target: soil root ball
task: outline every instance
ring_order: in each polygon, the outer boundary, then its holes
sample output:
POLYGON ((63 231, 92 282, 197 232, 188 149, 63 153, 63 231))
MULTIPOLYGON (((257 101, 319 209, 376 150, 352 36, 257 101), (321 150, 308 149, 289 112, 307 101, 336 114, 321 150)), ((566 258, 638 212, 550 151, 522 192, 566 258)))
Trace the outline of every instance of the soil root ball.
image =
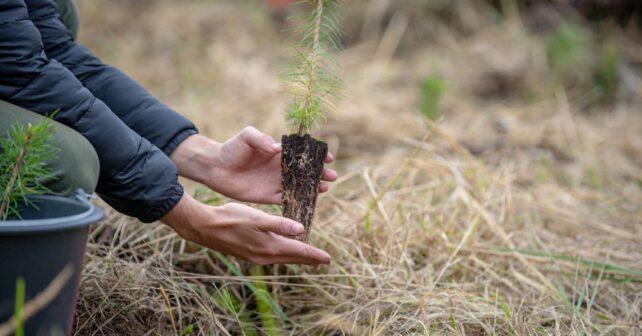
POLYGON ((312 138, 308 133, 302 136, 296 134, 282 136, 283 151, 281 164, 282 170, 283 216, 295 220, 303 224, 306 232, 294 238, 307 243, 314 214, 324 160, 328 151, 326 143, 312 138))

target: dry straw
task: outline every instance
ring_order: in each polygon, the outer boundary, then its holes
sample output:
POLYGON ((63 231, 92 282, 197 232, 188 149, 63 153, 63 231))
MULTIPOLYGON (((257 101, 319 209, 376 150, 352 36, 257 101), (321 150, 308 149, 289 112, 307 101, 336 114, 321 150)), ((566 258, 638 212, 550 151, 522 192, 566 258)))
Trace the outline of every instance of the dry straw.
MULTIPOLYGON (((260 276, 251 276, 249 265, 188 244, 162 225, 143 225, 113 213, 91 233, 75 327, 77 335, 146 334, 174 334, 173 323, 180 334, 211 335, 260 335, 271 314, 282 334, 373 335, 415 334, 420 335, 640 335, 642 311, 642 186, 642 117, 637 108, 642 98, 634 84, 614 107, 597 107, 593 113, 583 113, 584 100, 557 87, 546 94, 548 72, 544 39, 526 33, 518 23, 503 26, 485 20, 473 6, 458 9, 467 19, 463 36, 434 16, 426 27, 408 23, 414 12, 398 9, 396 23, 388 27, 378 19, 377 8, 359 8, 355 1, 354 13, 373 13, 368 23, 386 37, 384 47, 373 37, 346 49, 341 58, 346 97, 337 111, 329 114, 322 135, 335 150, 340 178, 320 203, 311 242, 333 255, 331 266, 315 268, 291 266, 268 266, 260 276), (443 119, 435 123, 424 122, 419 113, 419 84, 436 69, 449 86, 443 100, 443 119), (398 36, 421 31, 439 32, 427 46, 408 45, 398 36), (516 84, 541 89, 538 99, 516 99, 516 84), (268 312, 257 313, 257 297, 267 298, 268 312), (515 84, 505 87, 487 87, 503 79, 515 84), (385 50, 406 50, 398 58, 385 50)), ((219 138, 249 123, 275 134, 283 128, 281 112, 287 103, 274 91, 285 47, 272 43, 279 35, 268 20, 244 21, 234 19, 253 9, 222 2, 158 3, 135 15, 104 0, 81 4, 88 20, 86 36, 100 36, 100 43, 86 40, 100 56, 119 50, 110 60, 134 74, 177 108, 200 122, 201 130, 219 138), (180 74, 159 72, 155 67, 190 56, 180 74), (198 95, 193 92, 218 87, 214 94, 198 95), (150 59, 140 48, 160 51, 150 59), (105 7, 115 12, 111 20, 102 15, 105 7), (126 42, 119 33, 123 28, 132 33, 126 42), (166 47, 181 42, 176 51, 166 47), (239 113, 252 108, 257 114, 239 113)), ((631 59, 641 59, 639 48, 624 35, 621 42, 631 59)), ((218 203, 221 199, 205 192, 198 198, 218 203)))

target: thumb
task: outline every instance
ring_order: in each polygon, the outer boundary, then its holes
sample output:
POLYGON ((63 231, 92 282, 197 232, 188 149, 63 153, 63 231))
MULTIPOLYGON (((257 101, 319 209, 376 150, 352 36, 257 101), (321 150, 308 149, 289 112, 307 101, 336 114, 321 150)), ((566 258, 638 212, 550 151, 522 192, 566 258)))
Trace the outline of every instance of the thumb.
POLYGON ((297 235, 303 233, 305 229, 303 225, 293 220, 283 217, 270 215, 270 218, 264 223, 259 227, 263 230, 268 231, 284 236, 290 236, 297 235))
POLYGON ((253 127, 249 126, 241 130, 240 136, 243 141, 251 147, 265 152, 275 154, 281 151, 281 145, 275 141, 272 137, 264 133, 253 127))

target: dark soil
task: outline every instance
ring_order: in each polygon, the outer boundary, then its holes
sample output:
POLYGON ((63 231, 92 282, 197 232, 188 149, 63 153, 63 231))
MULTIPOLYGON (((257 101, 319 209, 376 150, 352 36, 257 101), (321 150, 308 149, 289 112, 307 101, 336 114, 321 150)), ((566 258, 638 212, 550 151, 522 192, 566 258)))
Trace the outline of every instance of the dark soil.
POLYGON ((305 232, 295 238, 302 241, 307 242, 310 229, 312 224, 323 166, 324 159, 328 151, 326 143, 312 138, 309 134, 302 136, 295 134, 282 136, 283 151, 282 156, 282 190, 283 194, 284 216, 302 223, 305 227, 305 232))

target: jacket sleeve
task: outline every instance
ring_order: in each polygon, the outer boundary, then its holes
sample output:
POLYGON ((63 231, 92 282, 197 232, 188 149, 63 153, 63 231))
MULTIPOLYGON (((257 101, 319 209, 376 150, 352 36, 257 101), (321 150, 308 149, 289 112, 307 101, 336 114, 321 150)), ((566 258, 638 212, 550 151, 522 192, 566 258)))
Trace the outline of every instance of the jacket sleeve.
POLYGON ((40 32, 47 56, 60 62, 67 68, 98 98, 108 105, 112 111, 132 129, 169 155, 184 139, 197 132, 195 126, 188 120, 157 100, 141 86, 129 77, 114 67, 104 64, 87 49, 74 41, 72 35, 64 25, 58 13, 52 0, 32 0, 28 2, 29 16, 40 32))
POLYGON ((7 101, 43 115, 58 111, 54 116, 55 120, 74 129, 89 140, 97 152, 100 162, 100 174, 97 193, 118 211, 138 218, 145 222, 157 220, 174 207, 182 196, 183 190, 177 180, 177 171, 170 159, 157 148, 129 128, 100 100, 93 96, 61 63, 46 57, 38 30, 30 20, 25 2, 21 0, 1 0, 0 5, 0 99, 7 101))

